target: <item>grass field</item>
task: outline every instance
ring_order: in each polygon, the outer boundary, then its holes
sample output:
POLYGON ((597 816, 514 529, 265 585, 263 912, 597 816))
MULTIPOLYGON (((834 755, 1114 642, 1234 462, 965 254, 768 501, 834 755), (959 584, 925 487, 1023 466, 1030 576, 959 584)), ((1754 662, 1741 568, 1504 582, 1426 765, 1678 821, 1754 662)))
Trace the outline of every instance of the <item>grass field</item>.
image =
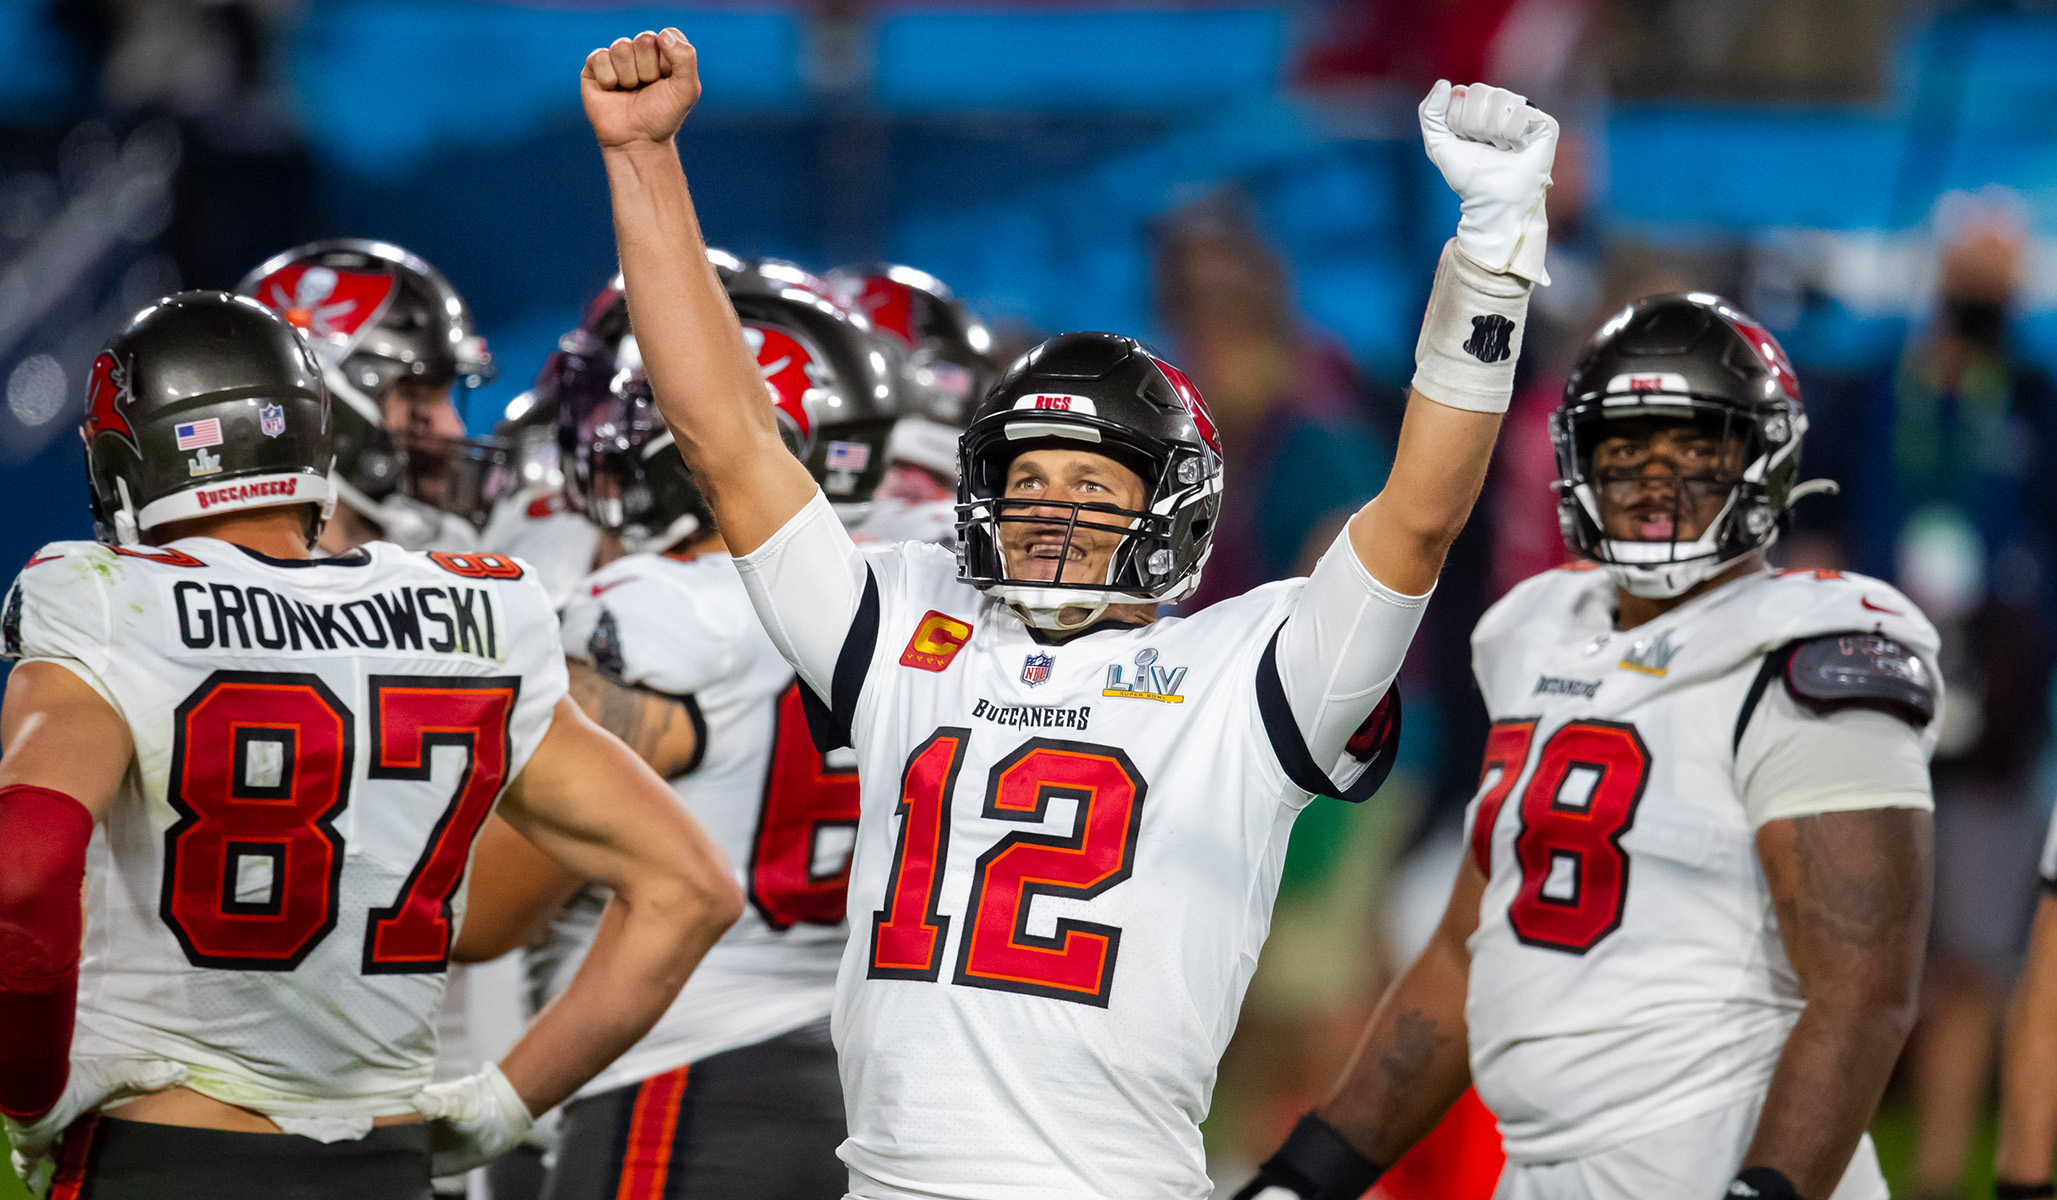
MULTIPOLYGON (((1881 1110, 1873 1128, 1885 1174, 1895 1196, 1912 1198, 1911 1186, 1906 1183, 1913 1152, 1914 1125, 1912 1111, 1902 1105, 1890 1104, 1881 1110)), ((1967 1197, 1990 1197, 1992 1178, 1991 1165, 1994 1136, 1993 1122, 1989 1119, 1982 1122, 1974 1149, 1973 1168, 1960 1194, 1967 1197)), ((25 1200, 27 1194, 10 1171, 0 1171, 0 1200, 25 1200)))

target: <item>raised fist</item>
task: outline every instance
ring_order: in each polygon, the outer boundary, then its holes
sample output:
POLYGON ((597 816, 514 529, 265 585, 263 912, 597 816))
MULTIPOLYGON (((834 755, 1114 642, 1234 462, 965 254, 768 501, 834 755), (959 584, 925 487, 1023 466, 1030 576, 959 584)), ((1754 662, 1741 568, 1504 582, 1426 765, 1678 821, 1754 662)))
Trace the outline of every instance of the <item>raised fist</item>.
POLYGON ((1546 285, 1550 282, 1543 263, 1548 230, 1544 206, 1559 131, 1556 121, 1513 92, 1481 84, 1453 88, 1449 81, 1439 81, 1418 107, 1425 150, 1461 201, 1461 217, 1456 236, 1459 250, 1489 270, 1546 285))
POLYGON ((640 143, 663 143, 672 138, 701 94, 695 49, 675 27, 658 33, 646 31, 633 38, 622 38, 588 55, 580 80, 581 98, 589 120, 603 149, 628 147, 640 143))

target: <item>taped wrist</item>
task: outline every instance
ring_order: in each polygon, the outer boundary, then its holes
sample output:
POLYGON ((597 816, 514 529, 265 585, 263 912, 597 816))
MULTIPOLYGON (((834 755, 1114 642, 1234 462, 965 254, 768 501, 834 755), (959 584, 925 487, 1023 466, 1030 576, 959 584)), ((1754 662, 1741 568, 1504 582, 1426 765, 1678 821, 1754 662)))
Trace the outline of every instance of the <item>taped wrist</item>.
POLYGON ((2039 1183, 2030 1184, 2002 1181, 1996 1181, 1994 1187, 1994 1200, 2047 1200, 2052 1197, 2057 1197, 2057 1182, 2046 1180, 2039 1183))
POLYGON ((1257 1177, 1237 1196, 1256 1196, 1269 1187, 1285 1188, 1306 1200, 1356 1200, 1378 1180, 1385 1168, 1361 1155, 1336 1129, 1311 1111, 1302 1117, 1274 1155, 1261 1166, 1257 1177))
POLYGON ((1510 405, 1516 366, 1522 348, 1531 283, 1517 276, 1492 272, 1460 251, 1454 238, 1444 246, 1417 345, 1413 388, 1429 399, 1447 406, 1483 412, 1504 413, 1510 405))
POLYGON ((1726 1194, 1727 1200, 1803 1200, 1789 1179, 1781 1172, 1773 1168, 1759 1166, 1743 1168, 1728 1187, 1726 1194))
POLYGON ((0 926, 0 1028, 9 1032, 0 1042, 0 1111, 18 1120, 34 1120, 56 1104, 67 1081, 76 999, 82 930, 82 901, 85 853, 94 822, 86 807, 65 793, 42 787, 12 785, 0 788, 0 926))

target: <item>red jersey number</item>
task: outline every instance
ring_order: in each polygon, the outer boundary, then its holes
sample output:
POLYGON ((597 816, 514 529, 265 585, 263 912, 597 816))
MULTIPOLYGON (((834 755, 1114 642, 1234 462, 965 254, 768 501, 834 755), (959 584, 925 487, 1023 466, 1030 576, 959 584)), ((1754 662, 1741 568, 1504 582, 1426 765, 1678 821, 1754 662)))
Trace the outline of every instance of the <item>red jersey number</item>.
POLYGON ((753 906, 772 929, 783 930, 800 923, 835 927, 845 921, 850 857, 844 852, 833 870, 821 870, 825 832, 857 827, 860 795, 856 770, 832 770, 810 739, 797 679, 777 699, 771 758, 750 862, 749 895, 753 906))
MULTIPOLYGON (((1525 944, 1577 954, 1587 953, 1621 925, 1630 877, 1630 859, 1619 842, 1632 826, 1647 780, 1651 757, 1633 725, 1591 719, 1562 726, 1545 741, 1519 802, 1520 825, 1513 846, 1521 883, 1507 915, 1514 932, 1525 944)), ((1482 871, 1490 875, 1492 829, 1525 759, 1536 725, 1530 720, 1497 725, 1489 736, 1485 776, 1498 766, 1501 773, 1482 796, 1474 822, 1473 853, 1482 871)))
MULTIPOLYGON (((356 750, 356 717, 316 675, 217 670, 176 709, 168 801, 180 817, 168 831, 159 913, 195 967, 290 972, 334 930, 345 845, 334 821, 349 803, 356 750)), ((372 721, 370 779, 428 779, 432 747, 449 745, 466 752, 457 787, 394 903, 367 913, 363 968, 366 973, 432 972, 444 969, 451 937, 450 901, 462 877, 475 836, 505 781, 511 754, 510 725, 519 679, 374 676, 369 680, 372 721)))
MULTIPOLYGON (((1049 936, 1028 932, 1033 901, 1040 896, 1088 901, 1131 877, 1146 785, 1126 754, 1109 746, 1034 737, 992 768, 981 812, 988 819, 1042 823, 1051 800, 1070 799, 1076 806, 1070 834, 1010 833, 981 856, 974 871, 953 983, 1107 1006, 1122 932, 1114 926, 1068 918, 1059 920, 1049 936)), ((903 819, 884 907, 875 914, 868 977, 938 980, 950 919, 937 914, 937 892, 947 864, 950 805, 969 732, 960 728, 941 728, 909 758, 896 815, 903 819)))

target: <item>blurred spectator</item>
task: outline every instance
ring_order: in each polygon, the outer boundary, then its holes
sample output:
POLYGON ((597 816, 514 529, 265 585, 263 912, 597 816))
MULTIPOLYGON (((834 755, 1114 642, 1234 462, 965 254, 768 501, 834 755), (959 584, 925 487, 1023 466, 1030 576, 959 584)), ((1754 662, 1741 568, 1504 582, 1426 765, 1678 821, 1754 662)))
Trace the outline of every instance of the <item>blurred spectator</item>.
POLYGON ((1990 1089, 1995 1029, 2033 909, 2040 827, 2034 781, 2046 736, 2051 665, 2052 521, 2057 515, 2057 395, 2047 375, 2017 358, 2007 342, 2010 313, 2019 290, 2026 233, 2024 208, 2010 192, 1949 193, 1936 204, 1935 231, 1941 254, 1936 312, 1892 367, 1869 378, 1825 385, 1808 405, 1825 436, 1809 437, 1810 459, 1846 487, 1833 526, 1856 569, 1893 579, 1934 620, 1943 636, 1942 667, 1948 696, 1935 763, 1937 891, 1923 1019, 1910 1050, 1919 1129, 1914 1179, 1920 1197, 1956 1196, 1974 1130, 1990 1089))
POLYGON ((1220 195, 1175 213, 1158 232, 1155 269, 1156 319, 1170 339, 1173 358, 1205 396, 1224 448, 1228 495, 1200 591, 1187 606, 1192 610, 1266 582, 1305 572, 1351 512, 1377 493, 1391 464, 1391 446, 1363 417, 1359 402, 1361 382, 1339 346, 1299 327, 1285 266, 1257 235, 1240 200, 1220 195))

